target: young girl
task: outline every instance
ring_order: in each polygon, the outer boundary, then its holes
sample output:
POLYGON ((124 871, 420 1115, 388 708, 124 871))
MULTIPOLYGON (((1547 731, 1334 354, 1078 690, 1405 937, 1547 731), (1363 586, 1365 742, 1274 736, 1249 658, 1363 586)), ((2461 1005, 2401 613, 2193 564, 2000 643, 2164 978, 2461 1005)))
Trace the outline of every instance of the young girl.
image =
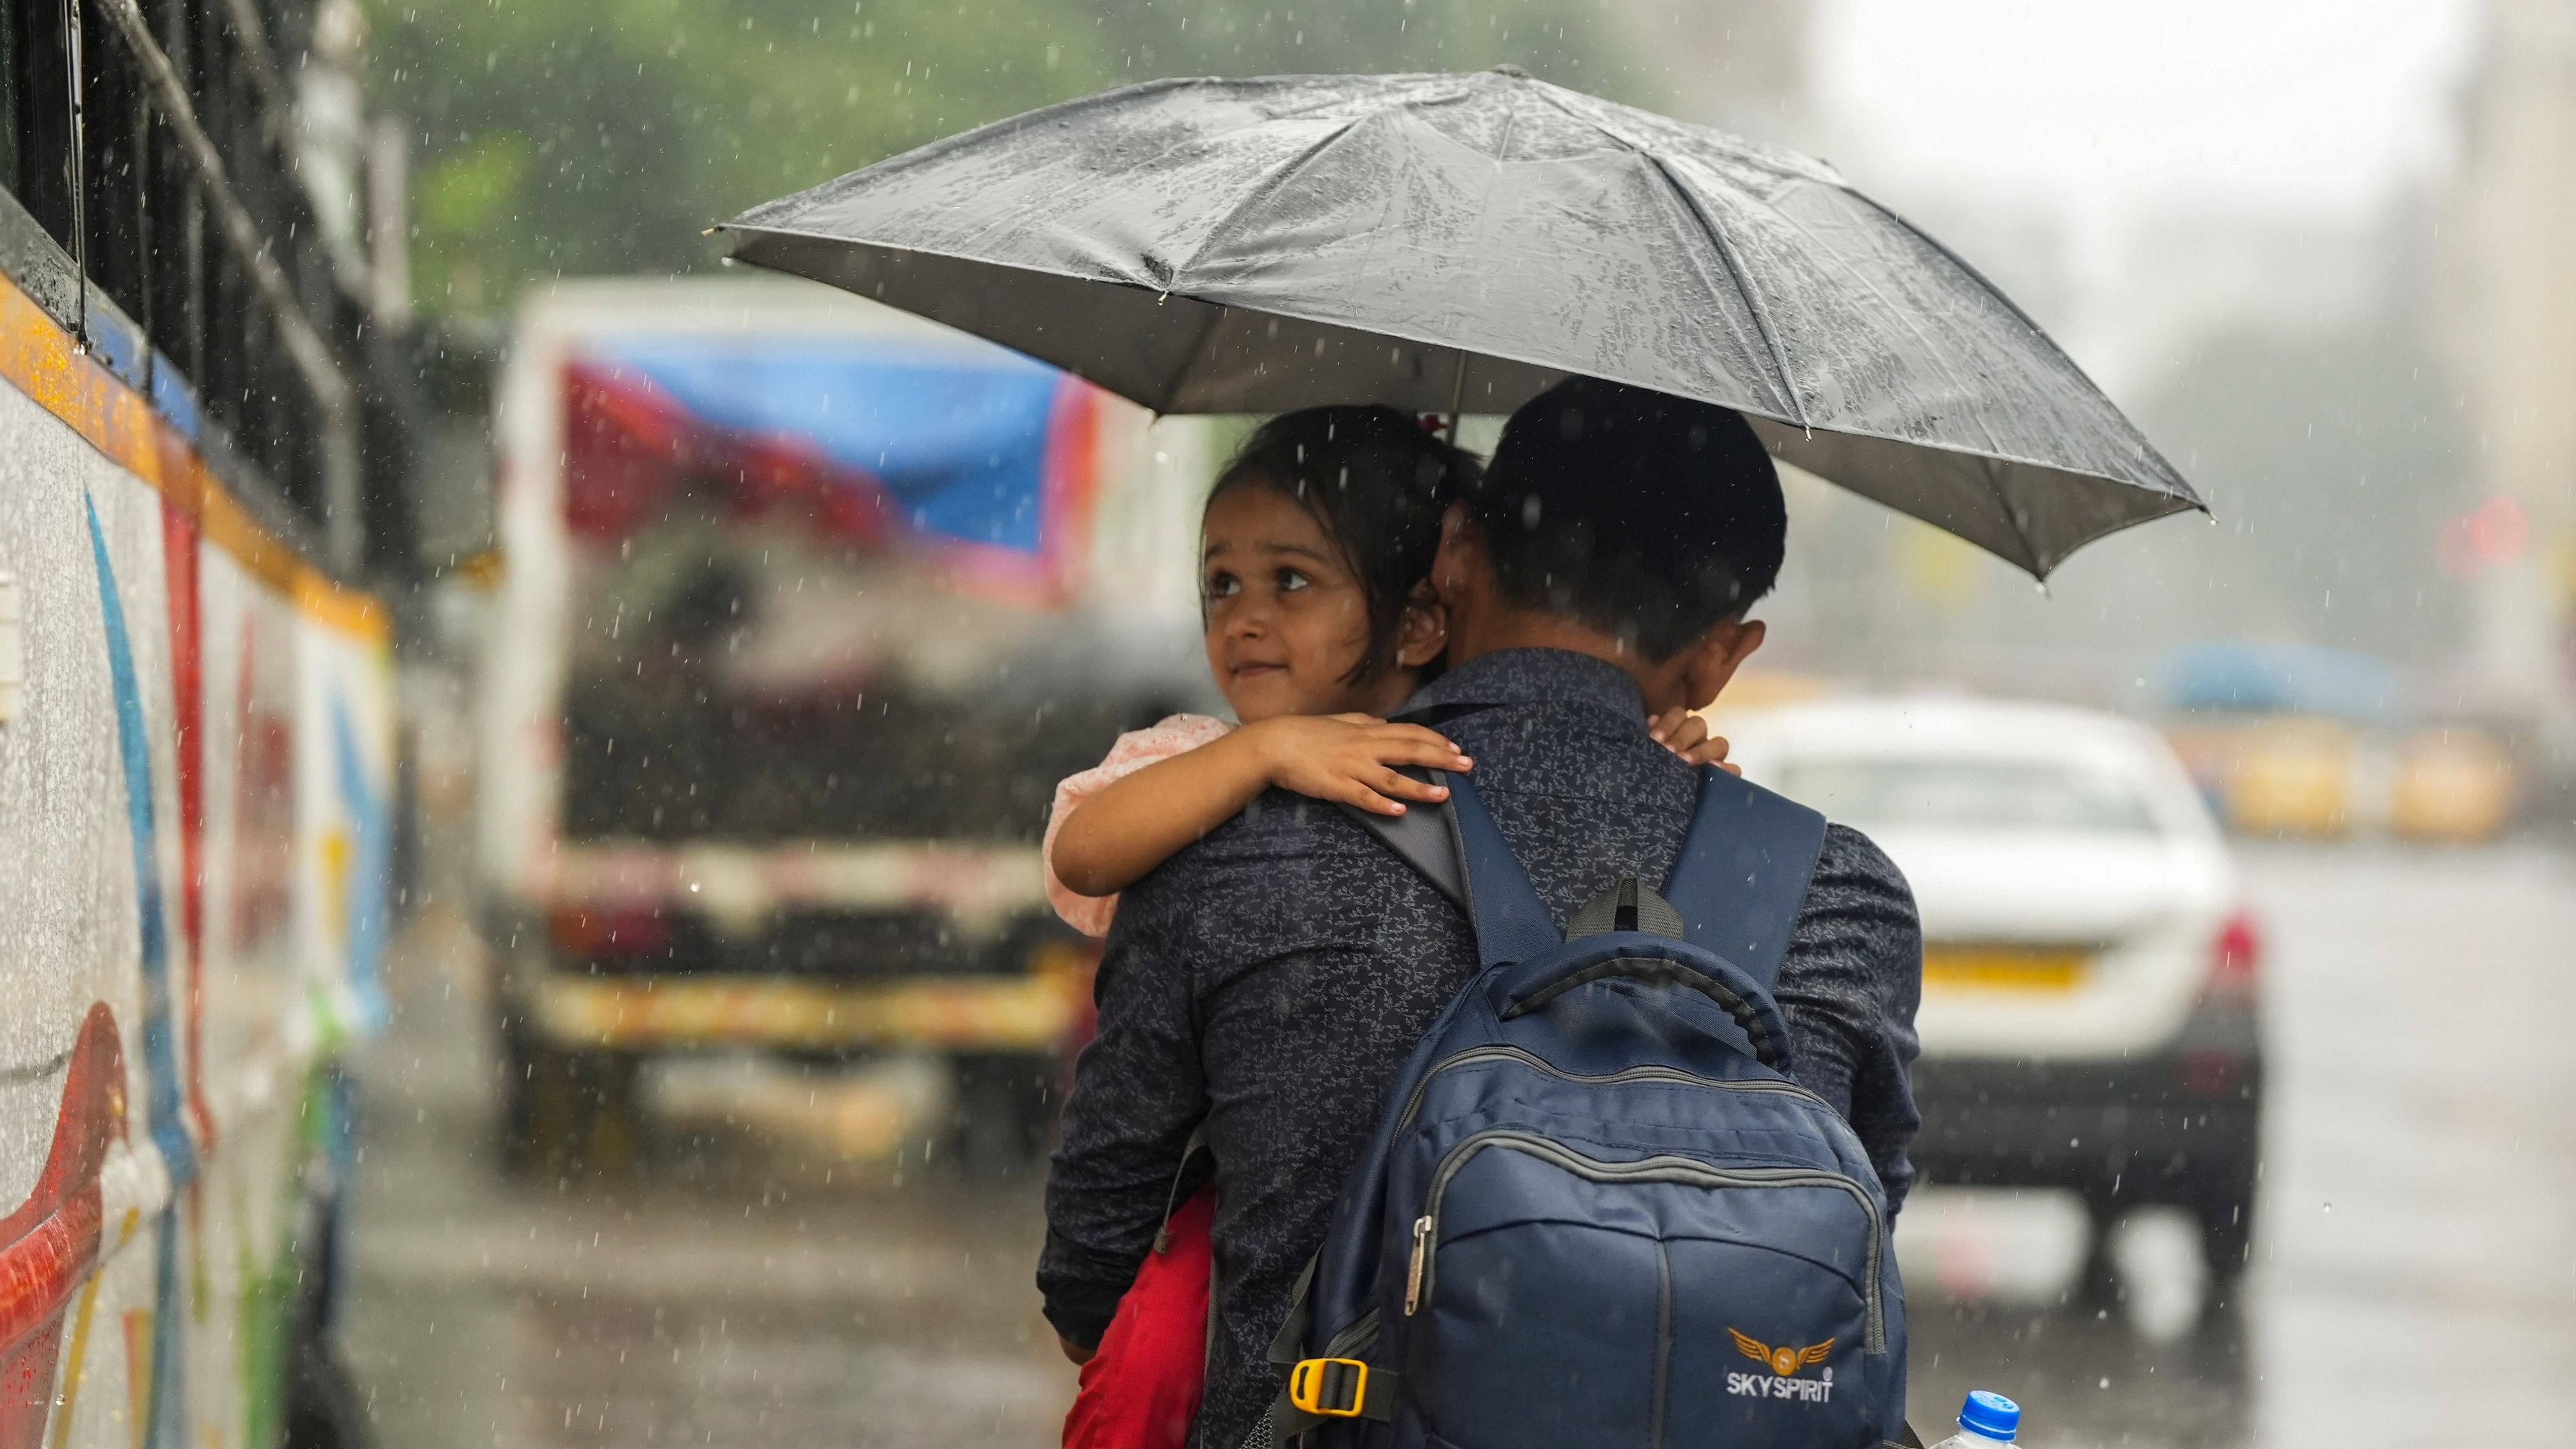
MULTIPOLYGON (((1203 592, 1207 661, 1240 726, 1185 714, 1121 737, 1102 764, 1059 785, 1044 844, 1050 900, 1069 925, 1105 936, 1121 891, 1274 786, 1392 816, 1447 792, 1397 772, 1404 764, 1465 772, 1473 763, 1437 731, 1383 720, 1437 670, 1446 642, 1445 615, 1426 584, 1446 502, 1477 482, 1477 464, 1391 408, 1340 406, 1283 414, 1259 428, 1221 472, 1203 512, 1203 592)), ((1173 1212, 1084 1370, 1064 1434, 1066 1449, 1177 1449, 1185 1442, 1202 1386, 1212 1192, 1202 1187, 1173 1212)), ((1695 762, 1722 760, 1725 745, 1679 711, 1653 723, 1656 737, 1695 762)))

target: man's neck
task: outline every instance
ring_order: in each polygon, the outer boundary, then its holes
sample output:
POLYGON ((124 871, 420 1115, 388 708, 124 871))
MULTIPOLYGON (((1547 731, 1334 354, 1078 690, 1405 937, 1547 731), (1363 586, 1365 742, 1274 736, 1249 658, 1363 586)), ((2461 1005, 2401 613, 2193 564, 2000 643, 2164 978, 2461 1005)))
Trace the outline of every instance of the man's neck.
POLYGON ((1533 611, 1497 609, 1485 617, 1469 621, 1464 629, 1454 627, 1449 661, 1453 668, 1479 656, 1510 649, 1539 648, 1563 650, 1598 659, 1626 672, 1645 691, 1657 683, 1648 664, 1632 649, 1624 648, 1617 638, 1572 620, 1533 611))
POLYGON ((1555 616, 1532 613, 1516 613, 1496 619, 1458 642, 1451 655, 1458 664, 1482 654, 1521 648, 1552 648, 1588 655, 1632 672, 1636 665, 1635 652, 1621 648, 1618 640, 1580 623, 1555 616))

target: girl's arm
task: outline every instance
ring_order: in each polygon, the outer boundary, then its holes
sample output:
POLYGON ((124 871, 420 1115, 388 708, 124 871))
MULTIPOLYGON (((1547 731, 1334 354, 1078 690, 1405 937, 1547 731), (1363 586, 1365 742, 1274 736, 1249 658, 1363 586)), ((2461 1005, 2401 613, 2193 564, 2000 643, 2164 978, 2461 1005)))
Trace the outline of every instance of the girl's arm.
POLYGON ((1081 804, 1057 829, 1048 864, 1065 887, 1083 896, 1107 896, 1123 889, 1240 811, 1262 791, 1273 786, 1383 814, 1402 815, 1405 800, 1438 803, 1447 792, 1398 773, 1399 764, 1463 772, 1472 764, 1447 738, 1418 725, 1390 724, 1366 715, 1282 716, 1260 722, 1127 775, 1081 804))

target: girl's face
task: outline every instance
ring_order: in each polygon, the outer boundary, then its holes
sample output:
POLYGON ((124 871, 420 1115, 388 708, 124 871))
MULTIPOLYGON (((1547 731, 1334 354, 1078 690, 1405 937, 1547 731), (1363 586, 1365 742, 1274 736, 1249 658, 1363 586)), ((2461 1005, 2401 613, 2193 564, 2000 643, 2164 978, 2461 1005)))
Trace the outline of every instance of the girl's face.
POLYGON ((1204 520, 1203 593, 1206 605, 1206 647, 1210 669, 1240 721, 1247 724, 1276 716, 1360 712, 1382 714, 1399 704, 1413 689, 1413 668, 1439 652, 1423 610, 1409 610, 1399 649, 1399 667, 1357 685, 1345 682, 1369 652, 1370 626, 1364 590, 1318 522, 1287 495, 1258 481, 1230 487, 1209 504, 1204 520))

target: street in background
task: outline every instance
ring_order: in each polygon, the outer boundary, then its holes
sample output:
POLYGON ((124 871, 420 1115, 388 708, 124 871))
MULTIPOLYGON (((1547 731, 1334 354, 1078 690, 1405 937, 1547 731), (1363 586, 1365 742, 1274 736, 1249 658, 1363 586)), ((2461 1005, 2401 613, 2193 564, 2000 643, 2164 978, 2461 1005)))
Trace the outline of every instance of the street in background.
MULTIPOLYGON (((1925 1187, 1897 1225, 1909 1301, 1914 1422, 1929 1431, 1974 1387, 1997 1388, 2025 1404, 2037 1446, 2163 1449, 2531 1441, 2531 1426, 2576 1422, 2576 1264, 2562 1207, 2576 1187, 2576 1133, 2555 1106, 2576 1092, 2576 1063, 2557 1047, 2557 1026, 2576 1005, 2557 953, 2576 925, 2576 867, 2530 844, 2449 850, 2266 844, 2245 849, 2243 889, 2268 929, 2265 1153, 2254 1259, 2233 1302, 2198 1313, 2196 1231, 2151 1209, 2119 1234, 2108 1301, 2083 1291, 2090 1225, 2073 1194, 1925 1187), (2455 1041, 2404 1007, 2436 961, 2458 1014, 2482 1021, 2481 1072, 2463 1072, 2455 1041), (2473 1374, 2428 1367, 2435 1342, 2480 1345, 2473 1374)), ((1036 1173, 991 1182, 924 1152, 948 1130, 940 1091, 918 1096, 910 1068, 866 1092, 876 1105, 915 1104, 881 1152, 853 1158, 833 1146, 836 1075, 774 1064, 655 1138, 633 1179, 505 1185, 483 1155, 495 1084, 473 1010, 447 988, 463 936, 421 934, 395 962, 395 1030, 368 1058, 374 1122, 355 1219, 352 1354, 385 1448, 768 1444, 821 1437, 859 1449, 1039 1449, 1052 1444, 1074 1381, 1034 1308, 1030 1249, 1042 1229, 1036 1173)))

